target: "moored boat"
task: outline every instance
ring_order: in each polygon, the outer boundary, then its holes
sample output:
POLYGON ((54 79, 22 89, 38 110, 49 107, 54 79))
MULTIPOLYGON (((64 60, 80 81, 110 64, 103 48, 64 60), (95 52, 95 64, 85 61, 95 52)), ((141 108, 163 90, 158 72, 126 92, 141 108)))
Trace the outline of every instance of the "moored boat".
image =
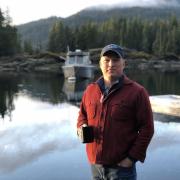
POLYGON ((70 79, 75 78, 73 79, 88 78, 93 78, 94 74, 94 67, 91 63, 90 59, 89 52, 84 52, 80 50, 77 50, 73 52, 72 51, 68 51, 66 61, 64 66, 62 66, 64 75, 64 77, 70 79))

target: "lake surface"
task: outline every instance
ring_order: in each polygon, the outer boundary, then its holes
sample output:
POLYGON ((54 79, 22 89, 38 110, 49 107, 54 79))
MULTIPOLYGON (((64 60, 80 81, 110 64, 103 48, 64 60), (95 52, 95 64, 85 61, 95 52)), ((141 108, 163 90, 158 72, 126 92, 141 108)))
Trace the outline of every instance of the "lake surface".
MULTIPOLYGON (((64 78, 57 75, 39 74, 24 74, 20 75, 12 74, 0 74, 0 165, 0 180, 91 180, 91 175, 89 165, 86 158, 85 147, 77 138, 76 133, 76 121, 79 109, 79 102, 85 88, 90 81, 86 80, 85 81, 69 82, 65 81, 64 78)), ((138 180, 150 180, 154 179, 161 180, 180 180, 180 164, 179 160, 180 154, 180 123, 171 122, 167 123, 162 122, 155 118, 155 133, 152 141, 149 147, 145 164, 137 163, 138 180)), ((173 94, 180 95, 180 72, 160 72, 156 71, 140 72, 132 72, 125 71, 128 76, 145 86, 151 95, 173 94)))

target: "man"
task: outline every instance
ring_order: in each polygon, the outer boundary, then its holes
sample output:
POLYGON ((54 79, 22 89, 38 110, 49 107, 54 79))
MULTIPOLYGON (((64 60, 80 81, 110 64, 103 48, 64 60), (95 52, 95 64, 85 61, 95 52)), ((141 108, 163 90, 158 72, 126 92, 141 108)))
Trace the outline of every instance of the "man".
POLYGON ((136 180, 136 168, 135 163, 138 161, 144 162, 147 148, 153 135, 154 131, 152 112, 148 95, 144 87, 129 79, 123 72, 125 65, 123 49, 119 46, 111 43, 103 48, 100 57, 100 66, 103 76, 95 82, 90 84, 85 91, 82 100, 79 113, 77 125, 78 131, 78 135, 82 136, 82 126, 93 126, 94 138, 93 142, 86 144, 86 147, 88 159, 91 165, 92 175, 94 180, 136 180))

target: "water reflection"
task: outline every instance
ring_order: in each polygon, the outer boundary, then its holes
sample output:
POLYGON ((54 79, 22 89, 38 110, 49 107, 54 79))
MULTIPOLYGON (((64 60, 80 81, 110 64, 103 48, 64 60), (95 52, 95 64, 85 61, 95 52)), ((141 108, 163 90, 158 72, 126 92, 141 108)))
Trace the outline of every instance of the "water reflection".
MULTIPOLYGON (((38 99, 42 101, 49 102, 53 104, 57 104, 61 102, 68 101, 76 101, 74 102, 80 101, 83 92, 87 85, 90 81, 86 80, 82 81, 77 81, 74 83, 70 83, 64 80, 64 78, 58 75, 40 74, 28 74, 23 75, 5 74, 0 74, 0 117, 2 118, 6 115, 10 116, 12 110, 14 109, 13 100, 15 97, 17 92, 22 92, 30 96, 35 99, 38 99)), ((144 85, 151 95, 166 94, 180 94, 180 72, 168 72, 148 71, 144 73, 143 71, 132 70, 130 71, 126 70, 126 74, 131 78, 137 81, 141 84, 144 85)), ((100 72, 96 72, 95 78, 97 79, 100 75, 100 72)))
MULTIPOLYGON (((60 179, 65 180, 65 179, 74 180, 74 179, 81 180, 85 179, 90 180, 90 167, 89 169, 85 153, 85 147, 78 140, 76 136, 76 119, 79 108, 71 104, 65 102, 54 105, 48 102, 44 102, 34 99, 30 96, 18 93, 16 98, 14 100, 14 104, 16 108, 12 113, 12 121, 9 121, 5 116, 4 121, 0 121, 0 138, 1 136, 0 147, 1 151, 0 158, 0 180, 9 180, 13 179, 18 180, 26 180, 27 176, 32 180, 38 180, 40 179, 47 180, 51 179, 56 180, 60 179), (69 173, 69 168, 71 165, 71 173, 69 173), (83 171, 79 171, 79 169, 83 169, 83 171)), ((149 147, 146 162, 144 165, 137 163, 138 178, 142 180, 161 179, 169 179, 178 180, 180 173, 180 167, 179 162, 176 158, 180 156, 180 123, 164 123, 160 122, 155 119, 155 134, 152 142, 149 147)))
POLYGON ((39 100, 46 102, 50 102, 52 104, 57 104, 60 102, 64 102, 65 100, 65 95, 62 89, 64 81, 64 78, 60 76, 56 75, 42 74, 28 74, 23 75, 11 74, 0 74, 0 117, 2 120, 5 116, 9 116, 9 119, 11 119, 11 113, 14 109, 15 108, 14 103, 14 99, 16 96, 18 92, 20 92, 24 94, 27 94, 33 98, 39 100))
POLYGON ((73 149, 77 146, 77 141, 75 125, 78 111, 77 107, 64 103, 54 106, 48 103, 43 102, 39 101, 35 101, 27 96, 19 94, 17 99, 15 99, 14 103, 16 107, 16 110, 12 112, 12 117, 13 121, 11 123, 5 116, 4 121, 0 121, 0 138, 1 136, 0 147, 1 151, 0 158, 0 171, 6 172, 10 172, 33 161, 46 154, 54 150, 65 151, 73 149))
POLYGON ((8 115, 10 118, 11 120, 11 112, 14 108, 14 94, 18 92, 18 86, 19 80, 16 76, 8 74, 9 75, 6 75, 0 74, 0 118, 4 118, 5 115, 8 115))
POLYGON ((24 93, 29 95, 33 98, 38 99, 42 101, 49 102, 53 104, 56 104, 64 101, 64 94, 62 90, 64 79, 63 77, 59 75, 41 74, 29 74, 31 75, 19 76, 21 77, 21 81, 19 85, 19 91, 24 92, 24 93))
POLYGON ((82 98, 83 93, 85 89, 87 86, 91 81, 90 79, 85 79, 83 80, 77 80, 73 81, 65 80, 63 90, 65 92, 67 101, 73 102, 77 103, 75 102, 80 102, 82 98))
POLYGON ((138 82, 143 85, 147 89, 151 96, 152 95, 156 95, 173 94, 180 95, 180 80, 179 82, 180 76, 180 71, 168 72, 164 72, 152 70, 146 71, 147 72, 136 70, 126 70, 126 74, 132 79, 138 82))
POLYGON ((149 147, 147 155, 146 162, 143 164, 138 163, 137 165, 138 174, 138 178, 142 180, 162 179, 165 180, 179 180, 180 174, 180 165, 179 161, 176 157, 180 157, 180 138, 179 140, 180 132, 180 124, 178 123, 164 123, 157 121, 155 121, 155 133, 151 143, 149 147))
MULTIPOLYGON (((153 141, 149 149, 151 151, 156 151, 158 149, 167 149, 171 146, 178 145, 180 148, 180 139, 178 138, 180 135, 180 124, 175 123, 171 122, 172 123, 167 123, 159 122, 158 120, 156 121, 155 122, 155 128, 156 126, 155 136, 153 141)), ((172 152, 169 152, 169 156, 170 154, 172 152)), ((178 152, 179 154, 180 152, 180 151, 178 152)), ((179 167, 180 169, 180 166, 179 167)))
MULTIPOLYGON (((28 176, 32 180, 51 180, 65 179, 72 180, 86 180, 90 179, 90 169, 87 162, 84 145, 79 142, 76 136, 76 120, 79 107, 69 102, 78 102, 81 98, 83 91, 89 82, 87 81, 68 83, 61 77, 55 75, 41 74, 35 74, 19 76, 6 74, 8 75, 0 75, 0 148, 1 152, 0 157, 0 180, 26 180, 28 176), (71 167, 71 173, 69 173, 69 167, 71 167), (83 169, 82 172, 78 170, 83 169)), ((138 162, 138 178, 142 180, 160 179, 169 180, 178 180, 180 176, 180 165, 177 159, 180 155, 180 123, 168 122, 164 123, 159 121, 159 117, 155 116, 155 135, 148 151, 146 163, 142 165, 138 162)), ((142 84, 147 88, 151 95, 162 94, 180 94, 180 72, 171 73, 157 72, 148 71, 150 72, 127 72, 129 77, 136 80, 142 84)))

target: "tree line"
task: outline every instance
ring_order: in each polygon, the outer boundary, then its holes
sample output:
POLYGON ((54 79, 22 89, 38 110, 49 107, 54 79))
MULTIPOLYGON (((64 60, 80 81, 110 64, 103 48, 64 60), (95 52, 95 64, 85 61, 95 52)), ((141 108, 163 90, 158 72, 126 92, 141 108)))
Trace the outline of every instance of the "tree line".
POLYGON ((31 40, 26 40, 23 42, 21 41, 21 37, 16 27, 11 25, 12 23, 12 19, 9 15, 9 11, 7 8, 7 10, 3 12, 0 7, 0 57, 3 56, 10 56, 14 55, 18 53, 25 53, 32 54, 36 51, 34 51, 32 45, 31 40))
MULTIPOLYGON (((177 16, 171 16, 167 19, 163 19, 149 20, 136 17, 122 17, 117 18, 112 18, 102 22, 89 21, 79 26, 75 26, 65 25, 61 20, 54 23, 49 33, 48 44, 46 50, 57 53, 66 52, 68 47, 71 50, 79 49, 86 50, 98 48, 102 47, 107 44, 111 43, 115 43, 119 44, 124 47, 157 55, 162 55, 171 54, 180 55, 180 20, 175 17, 177 16)), ((0 8, 0 56, 12 55, 21 52, 26 52, 30 54, 39 53, 42 49, 40 43, 38 48, 34 49, 30 39, 23 42, 21 42, 20 37, 16 28, 11 25, 11 18, 7 12, 2 12, 0 8)))
POLYGON ((114 43, 120 44, 121 46, 140 51, 144 51, 151 54, 160 55, 173 54, 180 55, 180 22, 175 16, 171 16, 165 20, 160 19, 151 21, 142 19, 137 17, 131 18, 119 17, 121 18, 113 18, 102 23, 88 22, 78 27, 72 27, 65 25, 60 21, 55 23, 52 28, 49 34, 48 50, 54 52, 65 52, 69 46, 70 50, 79 49, 86 50, 94 48, 103 47, 105 44, 114 43))
POLYGON ((13 26, 11 26, 11 22, 12 22, 10 15, 9 17, 8 9, 6 12, 2 12, 0 8, 0 56, 7 56, 16 54, 19 50, 20 46, 19 38, 18 36, 17 29, 13 26))

